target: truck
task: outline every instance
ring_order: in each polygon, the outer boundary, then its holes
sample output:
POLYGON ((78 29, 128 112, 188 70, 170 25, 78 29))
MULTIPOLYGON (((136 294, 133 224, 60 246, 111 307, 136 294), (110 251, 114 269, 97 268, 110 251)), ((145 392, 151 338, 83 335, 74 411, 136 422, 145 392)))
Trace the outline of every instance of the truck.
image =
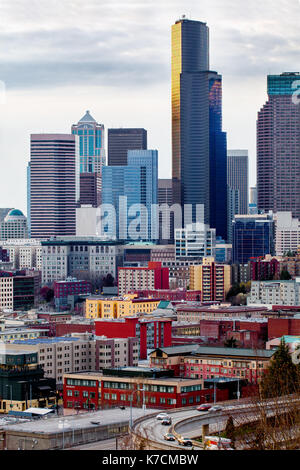
POLYGON ((204 449, 209 450, 234 450, 231 446, 232 442, 231 439, 219 437, 220 436, 205 436, 204 441, 204 449))

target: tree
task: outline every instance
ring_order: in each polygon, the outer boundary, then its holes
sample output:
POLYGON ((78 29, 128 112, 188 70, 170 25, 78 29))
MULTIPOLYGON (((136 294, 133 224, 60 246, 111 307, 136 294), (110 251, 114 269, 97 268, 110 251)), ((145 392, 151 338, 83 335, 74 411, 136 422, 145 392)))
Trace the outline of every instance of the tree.
POLYGON ((232 337, 229 338, 224 341, 224 347, 233 348, 237 348, 238 346, 236 338, 232 337))
POLYGON ((281 271, 280 276, 280 280, 290 280, 292 278, 289 272, 284 268, 281 271))
POLYGON ((45 286, 40 289, 40 295, 46 302, 50 302, 53 299, 54 295, 54 290, 48 287, 49 286, 45 286))
POLYGON ((261 385, 261 392, 262 398, 268 398, 281 396, 287 394, 292 394, 299 390, 299 368, 292 362, 292 358, 288 346, 282 337, 280 345, 274 354, 268 369, 262 378, 261 385))
POLYGON ((232 415, 231 417, 230 415, 227 421, 225 430, 226 438, 231 439, 231 447, 234 448, 235 448, 235 428, 232 415))

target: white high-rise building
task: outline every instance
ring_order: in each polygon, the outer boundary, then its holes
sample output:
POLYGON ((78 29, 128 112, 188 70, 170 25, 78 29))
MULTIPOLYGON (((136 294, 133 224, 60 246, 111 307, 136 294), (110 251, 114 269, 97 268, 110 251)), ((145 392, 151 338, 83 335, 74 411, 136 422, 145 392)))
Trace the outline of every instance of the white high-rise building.
POLYGON ((300 220, 297 218, 293 218, 291 212, 278 212, 274 215, 275 223, 275 248, 276 256, 281 256, 288 252, 297 252, 298 248, 300 245, 300 220))
POLYGON ((0 225, 0 240, 5 240, 15 238, 28 238, 28 234, 27 219, 21 211, 17 209, 12 209, 5 217, 3 221, 0 225))
POLYGON ((176 259, 181 258, 193 258, 200 259, 204 257, 215 257, 216 241, 216 229, 210 228, 208 224, 199 222, 197 223, 188 225, 184 228, 175 230, 175 253, 176 259))

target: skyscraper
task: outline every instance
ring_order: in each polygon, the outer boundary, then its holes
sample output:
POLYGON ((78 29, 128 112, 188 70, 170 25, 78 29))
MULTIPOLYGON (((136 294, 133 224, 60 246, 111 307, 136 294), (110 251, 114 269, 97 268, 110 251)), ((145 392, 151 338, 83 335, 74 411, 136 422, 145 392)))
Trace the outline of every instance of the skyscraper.
POLYGON ((46 238, 50 236, 65 235, 76 235, 76 205, 79 199, 79 168, 78 139, 75 135, 67 134, 31 134, 30 186, 30 204, 31 238, 46 238))
POLYGON ((128 150, 147 150, 147 131, 142 128, 121 128, 117 129, 108 129, 108 166, 122 166, 127 165, 127 154, 128 150))
POLYGON ((209 33, 207 25, 202 22, 189 20, 184 17, 172 25, 172 162, 173 202, 181 204, 183 210, 185 204, 193 204, 193 221, 195 221, 197 204, 204 204, 204 222, 215 228, 220 236, 227 239, 227 193, 226 160, 226 135, 222 130, 222 77, 215 72, 209 71, 209 33))
POLYGON ((152 231, 158 224, 156 219, 157 215, 151 206, 157 204, 158 161, 158 154, 157 150, 132 150, 128 152, 128 165, 122 166, 107 166, 103 168, 103 176, 102 181, 103 185, 102 204, 108 204, 115 208, 116 214, 115 225, 110 213, 107 218, 108 224, 106 228, 103 227, 103 233, 118 239, 139 240, 149 241, 152 240, 152 231), (138 205, 143 205, 148 212, 144 213, 139 209, 138 205), (141 233, 135 238, 131 230, 141 233), (139 218, 140 222, 136 224, 135 223, 139 218), (123 197, 128 199, 119 199, 123 197))
POLYGON ((230 188, 239 190, 239 214, 248 214, 248 150, 228 150, 227 155, 227 183, 230 188))
POLYGON ((292 212, 293 217, 300 218, 300 106, 293 98, 297 83, 300 79, 300 73, 283 73, 279 75, 269 75, 267 80, 268 86, 268 100, 258 113, 257 128, 257 187, 258 209, 266 211, 272 210, 275 214, 280 211, 287 212, 292 212))
POLYGON ((102 166, 105 165, 104 134, 104 125, 97 123, 95 119, 91 116, 89 111, 86 111, 86 114, 80 119, 78 123, 72 125, 72 134, 79 135, 79 144, 80 166, 80 173, 101 173, 102 166))
POLYGON ((94 207, 98 207, 101 203, 101 189, 102 179, 100 173, 80 173, 80 202, 79 200, 80 205, 91 205, 94 207))
MULTIPOLYGON (((174 220, 173 213, 166 208, 166 210, 161 210, 159 214, 159 244, 163 244, 162 245, 174 243, 174 227, 173 229, 174 220), (165 239, 163 236, 163 224, 165 223, 165 219, 169 225, 169 236, 165 239)), ((171 207, 173 203, 172 179, 158 179, 158 205, 160 206, 164 204, 171 207)))

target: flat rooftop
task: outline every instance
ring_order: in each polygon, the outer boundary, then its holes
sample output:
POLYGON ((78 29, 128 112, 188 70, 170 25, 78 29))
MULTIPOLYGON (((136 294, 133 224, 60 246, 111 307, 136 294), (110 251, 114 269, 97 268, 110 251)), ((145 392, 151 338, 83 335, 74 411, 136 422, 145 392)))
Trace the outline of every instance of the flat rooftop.
MULTIPOLYGON (((43 418, 36 420, 21 421, 17 423, 12 424, 8 422, 8 417, 0 420, 0 429, 24 432, 48 434, 60 433, 65 432, 81 429, 86 429, 97 426, 91 423, 91 421, 99 421, 100 425, 111 425, 117 423, 128 423, 130 419, 130 407, 127 407, 123 410, 118 408, 89 412, 85 412, 73 415, 61 416, 54 416, 51 414, 43 418)), ((132 408, 132 415, 134 420, 145 415, 157 412, 158 414, 162 410, 149 409, 143 410, 140 408, 132 408)))

